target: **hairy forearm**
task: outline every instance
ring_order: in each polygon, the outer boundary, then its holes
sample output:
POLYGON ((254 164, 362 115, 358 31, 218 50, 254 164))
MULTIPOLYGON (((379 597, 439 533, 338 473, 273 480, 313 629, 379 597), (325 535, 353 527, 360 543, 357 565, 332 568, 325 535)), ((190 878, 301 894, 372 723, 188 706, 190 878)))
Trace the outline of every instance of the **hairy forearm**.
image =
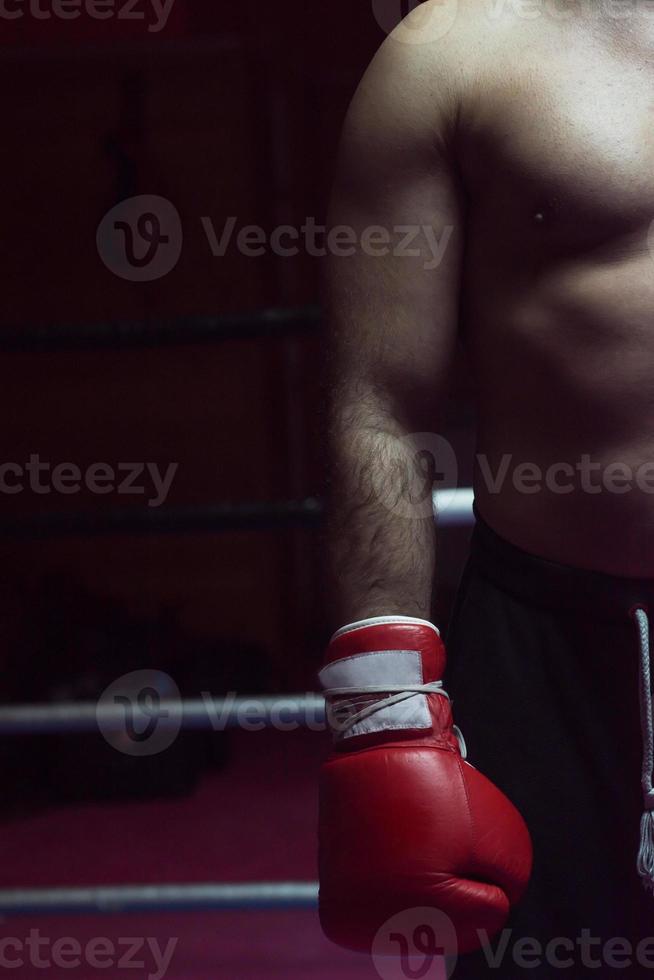
POLYGON ((386 614, 399 614, 430 618, 435 552, 435 526, 431 512, 431 482, 421 465, 420 454, 407 429, 392 412, 363 401, 336 403, 332 409, 329 445, 330 473, 328 548, 330 567, 331 601, 335 624, 386 614))

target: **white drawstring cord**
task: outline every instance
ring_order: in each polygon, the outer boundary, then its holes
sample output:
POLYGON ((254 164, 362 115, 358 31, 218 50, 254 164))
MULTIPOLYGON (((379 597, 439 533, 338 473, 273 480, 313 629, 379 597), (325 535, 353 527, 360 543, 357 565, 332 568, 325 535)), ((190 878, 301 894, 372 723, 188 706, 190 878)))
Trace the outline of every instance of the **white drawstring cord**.
MULTIPOLYGON (((442 680, 419 685, 386 685, 382 687, 368 686, 329 688, 324 693, 327 704, 327 717, 331 728, 340 735, 344 735, 365 719, 383 709, 402 702, 419 694, 439 694, 450 700, 449 696, 443 687, 442 680), (385 694, 389 696, 367 703, 353 700, 370 694, 385 694), (333 705, 333 698, 346 698, 349 699, 333 705), (366 704, 357 711, 351 711, 360 704, 366 704)), ((467 747, 460 729, 454 725, 453 731, 458 740, 463 759, 467 758, 467 747)))
POLYGON ((654 760, 654 727, 652 703, 649 621, 647 612, 642 608, 637 608, 633 613, 638 627, 640 660, 639 671, 640 714, 643 750, 641 781, 643 793, 644 810, 641 822, 641 835, 637 866, 639 874, 646 889, 654 892, 654 787, 653 782, 654 760))

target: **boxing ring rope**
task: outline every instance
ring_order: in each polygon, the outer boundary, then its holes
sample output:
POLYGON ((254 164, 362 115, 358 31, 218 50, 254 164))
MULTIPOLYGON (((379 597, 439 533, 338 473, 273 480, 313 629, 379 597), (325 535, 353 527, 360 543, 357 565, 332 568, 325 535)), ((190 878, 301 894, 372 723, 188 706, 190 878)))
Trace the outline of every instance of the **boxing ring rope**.
MULTIPOLYGON (((227 531, 319 526, 324 516, 324 505, 318 498, 307 498, 301 501, 288 501, 261 503, 223 503, 199 507, 154 509, 150 508, 116 509, 94 513, 48 514, 19 515, 0 519, 0 535, 8 539, 25 538, 38 539, 56 537, 151 534, 216 533, 227 531)), ((469 487, 439 491, 434 494, 434 503, 440 527, 469 526, 473 519, 473 491, 469 487)))
MULTIPOLYGON (((0 889, 0 915, 9 916, 59 914, 69 915, 177 911, 223 911, 285 909, 313 909, 317 906, 318 882, 264 882, 241 884, 213 883, 139 886, 133 885, 87 888, 0 889)), ((236 727, 249 708, 256 706, 258 722, 269 725, 276 719, 288 724, 319 728, 324 727, 325 703, 322 694, 275 696, 218 699, 200 699, 160 702, 161 724, 175 725, 183 729, 216 729, 215 718, 220 718, 220 729, 236 727)), ((7 705, 0 707, 0 735, 15 736, 33 734, 77 733, 123 729, 125 722, 124 706, 117 704, 97 704, 92 701, 41 705, 7 705)), ((433 496, 440 526, 469 526, 473 520, 473 490, 466 489, 438 492, 433 496)))
MULTIPOLYGON (((114 914, 122 912, 171 911, 219 911, 315 908, 317 904, 318 882, 264 882, 241 884, 215 883, 77 888, 0 889, 0 914, 6 916, 61 914, 114 914)), ((324 699, 318 694, 302 696, 227 698, 219 701, 209 698, 159 702, 159 724, 188 729, 220 730, 236 727, 253 706, 257 709, 257 721, 265 727, 281 720, 285 724, 322 728, 325 717, 324 699)), ((0 706, 0 734, 12 736, 29 735, 124 730, 125 710, 123 705, 88 702, 71 703, 0 706)), ((434 493, 434 504, 440 527, 469 526, 473 521, 473 491, 469 488, 434 493)), ((305 501, 300 514, 286 503, 282 512, 285 520, 306 519, 321 520, 323 508, 319 501, 305 501)), ((169 518, 163 525, 167 530, 207 530, 208 517, 189 511, 187 523, 169 518)), ((88 533, 94 530, 93 522, 85 523, 78 519, 67 525, 63 518, 50 529, 50 533, 88 533)), ((274 505, 257 505, 247 520, 263 521, 281 517, 274 505)), ((218 521, 214 510, 211 515, 212 530, 227 528, 227 514, 222 510, 218 521)), ((143 530, 153 530, 152 524, 137 519, 136 524, 143 530)), ((111 525, 111 533, 128 528, 111 525)), ((24 534, 28 528, 24 525, 13 529, 24 534)), ((240 510, 242 520, 246 511, 240 510)))
MULTIPOLYGON (((276 909, 313 909, 317 906, 318 882, 262 882, 235 884, 205 882, 198 884, 119 885, 84 888, 16 888, 0 890, 0 916, 106 914, 149 912, 215 912, 276 909)), ((304 725, 318 729, 324 726, 325 703, 321 694, 274 696, 220 699, 162 700, 159 705, 159 725, 177 726, 181 729, 206 729, 221 730, 238 726, 251 707, 256 706, 258 722, 265 727, 280 721, 285 725, 304 725)), ((0 735, 24 735, 92 732, 100 729, 105 732, 125 730, 125 707, 120 704, 97 704, 93 702, 70 702, 58 704, 6 705, 0 708, 0 735)), ((433 497, 439 521, 440 526, 468 526, 473 520, 473 491, 466 489, 438 492, 433 497)))
MULTIPOLYGON (((11 916, 58 914, 73 915, 176 911, 223 911, 285 909, 312 909, 317 906, 318 882, 264 882, 241 884, 216 883, 78 888, 0 889, 0 915, 11 916)), ((325 702, 321 694, 303 696, 297 695, 161 701, 158 707, 161 725, 173 725, 183 729, 216 729, 216 718, 220 718, 219 730, 236 727, 252 707, 256 706, 258 723, 268 726, 276 722, 319 729, 325 726, 325 702)), ((0 734, 11 736, 35 734, 76 733, 125 729, 125 708, 119 704, 97 704, 91 701, 41 705, 7 705, 0 707, 0 734)), ((473 520, 473 490, 465 489, 437 492, 434 497, 439 526, 469 526, 473 520)))
POLYGON ((6 353, 85 351, 113 349, 156 348, 174 345, 213 343, 229 340, 258 339, 280 339, 295 333, 312 333, 319 327, 322 317, 320 308, 315 305, 303 308, 262 310, 254 313, 179 317, 169 321, 125 321, 85 324, 40 324, 3 327, 0 331, 0 351, 6 353))
MULTIPOLYGON (((321 694, 232 697, 217 699, 208 696, 202 699, 170 700, 162 699, 157 705, 157 727, 161 730, 212 730, 217 732, 231 728, 244 727, 243 720, 256 711, 256 726, 284 729, 289 726, 323 730, 325 719, 325 702, 321 694)), ((11 736, 82 733, 125 731, 125 708, 123 704, 98 703, 91 701, 45 704, 0 705, 0 735, 11 736)))
MULTIPOLYGON (((312 909, 317 906, 318 882, 209 883, 133 885, 69 888, 0 889, 0 914, 5 916, 168 911, 219 911, 281 909, 312 909)), ((279 339, 294 333, 312 333, 319 328, 322 318, 319 307, 288 310, 265 310, 258 313, 182 318, 170 321, 43 325, 4 329, 0 333, 0 351, 7 353, 35 353, 161 347, 245 339, 279 339)), ((219 503, 205 507, 115 510, 96 514, 21 515, 0 521, 0 534, 13 538, 207 532, 293 526, 318 526, 324 517, 323 502, 310 497, 304 500, 261 503, 219 503)), ((254 705, 262 727, 304 726, 322 731, 325 726, 325 702, 321 694, 160 701, 158 725, 187 729, 219 731, 241 725, 254 705)), ((124 705, 87 702, 0 705, 0 734, 10 736, 123 731, 126 722, 124 705)), ((473 523, 473 490, 465 488, 435 492, 434 501, 439 527, 467 527, 473 523)))
POLYGON ((0 519, 0 535, 9 539, 117 535, 213 533, 235 530, 275 529, 319 524, 323 515, 323 506, 316 498, 308 498, 302 501, 294 501, 239 503, 218 503, 213 505, 173 508, 149 508, 113 509, 96 512, 51 513, 43 514, 21 514, 0 519))
MULTIPOLYGON (((161 701, 159 725, 187 729, 215 729, 236 727, 251 705, 256 705, 258 720, 269 726, 277 719, 289 724, 312 727, 324 723, 324 701, 321 695, 286 695, 288 696, 235 697, 217 700, 211 698, 161 701), (221 725, 215 725, 218 717, 221 725)), ((125 719, 123 705, 79 701, 47 704, 0 705, 0 735, 20 735, 80 733, 123 729, 125 719)), ((468 488, 451 491, 439 491, 433 496, 440 527, 468 526, 473 519, 473 491, 468 488)), ((302 513, 316 519, 322 515, 322 507, 318 501, 307 501, 302 513)), ((170 530, 190 530, 191 524, 173 528, 173 519, 165 526, 170 530)), ((256 519, 262 519, 263 507, 256 511, 256 519)), ((293 512, 287 507, 283 514, 287 518, 293 512)), ((266 511, 267 519, 273 513, 279 517, 278 511, 266 511)), ((200 520, 202 530, 206 530, 205 524, 200 520)))
POLYGON ((264 883, 220 884, 135 885, 76 888, 11 889, 0 890, 0 915, 108 914, 173 911, 227 911, 285 909, 309 909, 317 907, 318 887, 317 882, 290 882, 264 883))

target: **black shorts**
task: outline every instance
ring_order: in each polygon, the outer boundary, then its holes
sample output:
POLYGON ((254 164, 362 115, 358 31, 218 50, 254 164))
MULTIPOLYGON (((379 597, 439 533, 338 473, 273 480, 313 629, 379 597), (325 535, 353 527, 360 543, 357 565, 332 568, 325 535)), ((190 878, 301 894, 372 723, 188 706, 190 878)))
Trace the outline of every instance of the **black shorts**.
POLYGON ((533 557, 502 540, 483 521, 478 521, 449 631, 446 687, 454 703, 454 716, 467 741, 469 761, 496 783, 521 811, 532 833, 535 855, 533 878, 523 902, 515 909, 504 934, 492 941, 492 948, 459 960, 454 978, 489 976, 503 978, 654 976, 654 896, 646 891, 636 869, 643 804, 641 772, 643 750, 639 705, 639 636, 631 610, 636 605, 649 606, 654 621, 654 581, 621 578, 559 565, 533 557), (505 950, 493 967, 487 959, 505 950))

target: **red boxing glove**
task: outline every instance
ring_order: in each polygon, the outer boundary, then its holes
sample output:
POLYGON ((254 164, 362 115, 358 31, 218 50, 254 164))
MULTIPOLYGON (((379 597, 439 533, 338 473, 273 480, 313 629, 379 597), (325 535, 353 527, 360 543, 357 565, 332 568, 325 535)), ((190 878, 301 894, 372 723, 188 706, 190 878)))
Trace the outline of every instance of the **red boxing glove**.
POLYGON ((320 918, 326 937, 349 949, 370 952, 377 931, 394 915, 418 907, 434 907, 449 917, 456 933, 458 947, 444 952, 469 952, 481 946, 480 929, 491 935, 500 930, 528 883, 532 862, 531 838, 522 817, 501 791, 465 760, 465 744, 453 722, 449 700, 441 685, 447 656, 438 630, 429 622, 403 617, 382 617, 350 625, 333 636, 320 678, 327 700, 329 721, 335 735, 334 751, 322 769, 320 796, 320 918))

